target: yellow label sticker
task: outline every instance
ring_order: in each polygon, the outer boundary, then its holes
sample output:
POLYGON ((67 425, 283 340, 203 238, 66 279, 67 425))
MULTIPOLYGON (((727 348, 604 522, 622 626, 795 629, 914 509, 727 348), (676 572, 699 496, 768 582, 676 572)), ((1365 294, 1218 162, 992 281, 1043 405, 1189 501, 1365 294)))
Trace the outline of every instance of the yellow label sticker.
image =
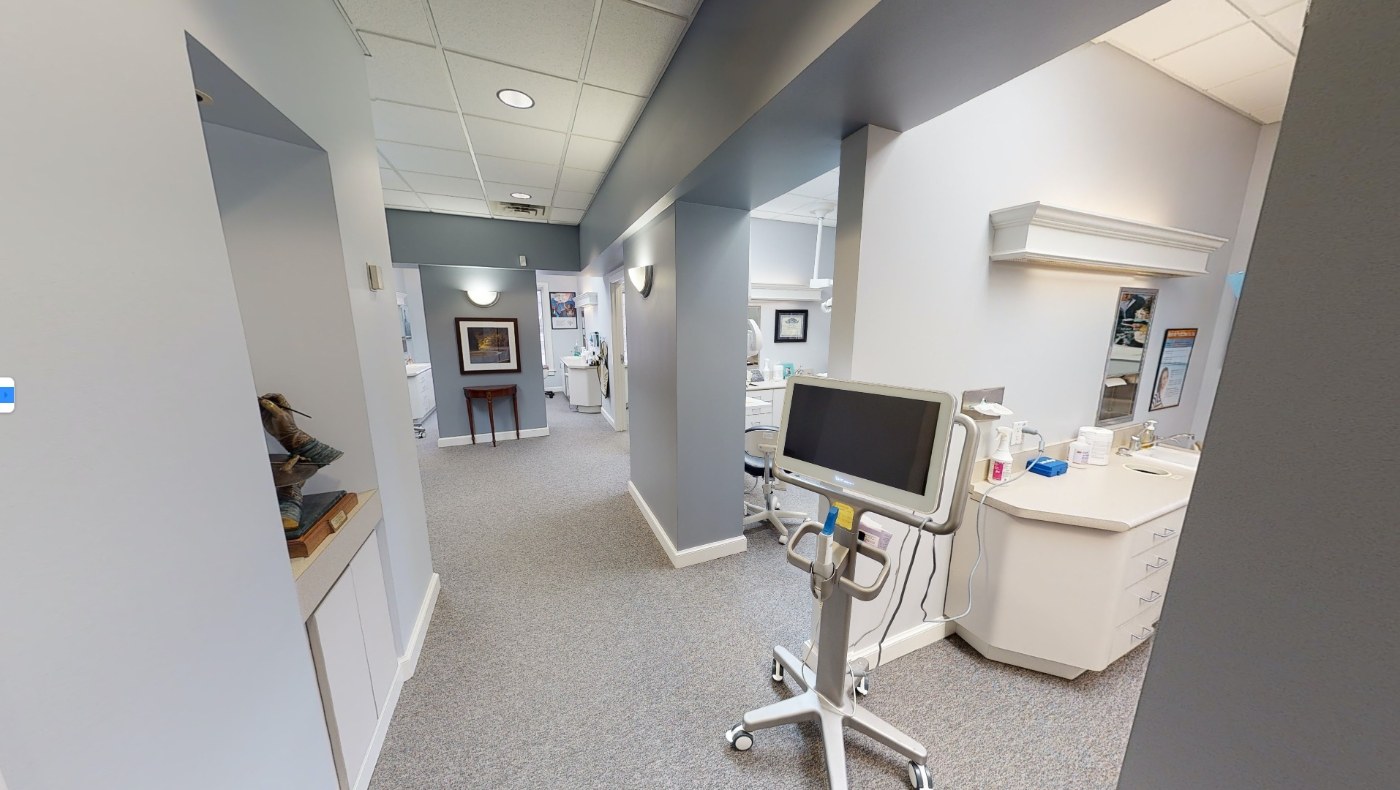
POLYGON ((854 511, 852 507, 843 503, 834 503, 837 510, 837 525, 847 530, 853 529, 853 521, 854 511))

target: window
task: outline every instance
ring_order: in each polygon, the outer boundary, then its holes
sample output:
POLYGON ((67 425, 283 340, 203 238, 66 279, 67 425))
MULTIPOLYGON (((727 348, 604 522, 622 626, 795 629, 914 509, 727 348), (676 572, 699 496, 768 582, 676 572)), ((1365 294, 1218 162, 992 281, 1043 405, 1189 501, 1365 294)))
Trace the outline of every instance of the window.
POLYGON ((553 357, 551 332, 550 331, 547 289, 547 283, 538 283, 537 288, 537 308, 540 330, 540 338, 542 358, 542 367, 547 373, 552 371, 552 361, 553 357))

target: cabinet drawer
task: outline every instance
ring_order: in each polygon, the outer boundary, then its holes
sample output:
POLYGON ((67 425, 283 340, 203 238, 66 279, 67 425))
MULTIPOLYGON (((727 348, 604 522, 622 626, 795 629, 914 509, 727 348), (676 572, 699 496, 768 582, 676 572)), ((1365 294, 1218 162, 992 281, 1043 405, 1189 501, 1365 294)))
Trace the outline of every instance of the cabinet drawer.
POLYGON ((758 426, 764 426, 769 425, 771 421, 767 412, 760 414, 750 414, 746 415, 745 426, 746 428, 758 426))
POLYGON ((1155 625, 1159 617, 1163 602, 1158 601, 1146 611, 1115 629, 1111 651, 1111 660, 1115 660, 1134 648, 1146 642, 1154 635, 1156 630, 1155 625))
POLYGON ((773 395, 771 390, 758 390, 747 392, 748 397, 752 397, 770 403, 773 401, 773 395))
POLYGON ((1173 560, 1178 544, 1178 538, 1174 537, 1133 556, 1129 561, 1124 572, 1124 587, 1130 587, 1151 576, 1161 574, 1169 568, 1173 560))
POLYGON ((1136 555, 1179 535, 1181 530, 1185 512, 1184 508, 1178 511, 1156 519, 1133 529, 1128 532, 1129 546, 1129 555, 1136 555))
POLYGON ((1168 580, 1172 569, 1168 566, 1161 571, 1150 574, 1143 580, 1129 587, 1120 594, 1117 608, 1113 622, 1117 624, 1122 624, 1146 612, 1155 605, 1160 605, 1167 591, 1168 580))

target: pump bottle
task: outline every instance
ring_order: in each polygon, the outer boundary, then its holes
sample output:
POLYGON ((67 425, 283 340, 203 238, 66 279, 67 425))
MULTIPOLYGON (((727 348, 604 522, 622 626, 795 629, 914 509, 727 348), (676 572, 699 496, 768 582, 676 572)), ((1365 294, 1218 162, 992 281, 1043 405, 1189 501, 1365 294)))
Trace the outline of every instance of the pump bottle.
POLYGON ((998 437, 996 448, 989 460, 988 471, 988 481, 994 483, 1001 483, 1008 479, 1012 471, 1013 459, 1010 449, 1010 441, 1012 433, 1012 429, 1008 427, 998 427, 997 432, 998 437))

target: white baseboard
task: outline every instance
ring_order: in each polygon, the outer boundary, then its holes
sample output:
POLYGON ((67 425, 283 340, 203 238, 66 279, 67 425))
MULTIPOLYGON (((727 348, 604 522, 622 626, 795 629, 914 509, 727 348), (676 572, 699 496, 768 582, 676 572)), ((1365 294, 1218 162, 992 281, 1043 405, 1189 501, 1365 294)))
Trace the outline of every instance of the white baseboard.
POLYGON ((678 550, 633 482, 629 480, 628 490, 674 568, 681 568, 746 551, 748 541, 742 534, 736 537, 682 550, 678 550))
MULTIPOLYGON (((926 623, 891 637, 884 642, 884 650, 879 652, 881 665, 908 654, 918 649, 942 640, 954 632, 953 623, 926 623)), ((877 652, 876 644, 856 651, 851 651, 849 655, 850 660, 861 658, 873 659, 877 652)))
POLYGON ((602 409, 601 413, 605 420, 614 431, 616 431, 617 427, 614 416, 606 409, 602 409))
MULTIPOLYGON (((472 436, 468 435, 440 437, 437 444, 439 448, 473 444, 472 436)), ((542 437, 550 435, 548 426, 540 428, 523 429, 519 432, 521 439, 542 437)), ((516 439, 516 433, 514 429, 498 430, 496 434, 497 443, 516 439)), ((476 444, 491 444, 492 435, 488 432, 483 434, 476 434, 476 444)))
POLYGON ((367 790, 382 749, 404 683, 414 675, 423 644, 434 610, 440 588, 440 576, 435 572, 432 577, 404 655, 400 657, 397 671, 378 722, 358 778, 352 790, 367 790))

